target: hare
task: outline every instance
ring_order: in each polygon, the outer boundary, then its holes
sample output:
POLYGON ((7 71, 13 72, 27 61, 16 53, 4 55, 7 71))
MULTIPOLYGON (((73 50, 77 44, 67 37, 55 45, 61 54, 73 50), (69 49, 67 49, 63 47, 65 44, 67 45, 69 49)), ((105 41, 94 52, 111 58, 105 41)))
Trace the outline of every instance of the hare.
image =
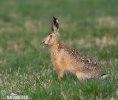
POLYGON ((91 58, 82 54, 78 51, 69 47, 60 41, 59 25, 58 21, 59 20, 55 17, 52 18, 51 28, 51 32, 44 38, 43 43, 48 46, 49 50, 51 54, 51 60, 55 68, 58 75, 58 77, 60 80, 63 76, 65 71, 71 72, 77 76, 77 77, 80 81, 85 80, 91 78, 105 78, 107 75, 102 72, 100 64, 94 59, 91 58))

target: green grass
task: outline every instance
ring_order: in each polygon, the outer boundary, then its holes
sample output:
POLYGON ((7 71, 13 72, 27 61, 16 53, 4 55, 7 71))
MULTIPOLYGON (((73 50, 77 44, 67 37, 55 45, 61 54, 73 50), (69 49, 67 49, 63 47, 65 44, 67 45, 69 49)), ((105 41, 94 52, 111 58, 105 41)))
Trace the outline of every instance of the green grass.
POLYGON ((118 97, 118 11, 118 1, 116 0, 54 0, 49 1, 45 0, 0 0, 0 84, 1 98, 11 93, 11 92, 15 93, 19 95, 26 95, 30 96, 34 100, 94 100, 98 99, 109 100, 111 99, 116 100, 118 97), (48 50, 41 42, 47 33, 50 32, 50 20, 53 15, 59 18, 60 25, 60 29, 61 37, 64 42, 72 47, 79 49, 82 52, 90 55, 96 58, 102 63, 102 67, 105 72, 109 74, 109 78, 102 80, 91 79, 83 82, 79 82, 75 76, 69 73, 65 74, 62 80, 58 80, 56 72, 55 72, 51 63, 49 54, 48 50))

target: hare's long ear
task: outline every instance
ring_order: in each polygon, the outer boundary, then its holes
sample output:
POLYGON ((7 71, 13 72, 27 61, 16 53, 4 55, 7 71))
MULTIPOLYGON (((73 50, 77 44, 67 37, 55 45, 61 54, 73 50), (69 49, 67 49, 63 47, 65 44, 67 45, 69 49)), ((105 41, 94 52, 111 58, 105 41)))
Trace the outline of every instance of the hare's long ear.
POLYGON ((52 20, 52 24, 51 27, 52 31, 56 33, 57 31, 58 33, 59 26, 58 19, 57 18, 53 16, 52 20))

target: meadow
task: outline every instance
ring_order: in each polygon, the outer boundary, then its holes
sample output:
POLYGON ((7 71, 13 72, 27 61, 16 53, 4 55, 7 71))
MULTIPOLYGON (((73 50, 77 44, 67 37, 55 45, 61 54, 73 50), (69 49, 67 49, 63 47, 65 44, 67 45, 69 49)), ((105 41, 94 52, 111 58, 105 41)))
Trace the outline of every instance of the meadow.
POLYGON ((118 100, 118 0, 49 0, 0 0, 0 86, 1 98, 2 98, 11 93, 14 93, 20 95, 27 95, 32 98, 32 100, 118 100), (65 74, 62 80, 58 80, 57 75, 50 60, 50 55, 47 47, 42 44, 42 40, 50 31, 50 23, 52 16, 58 17, 60 25, 60 30, 61 38, 65 43, 71 47, 76 48, 83 53, 84 53, 96 58, 97 60, 101 62, 102 68, 105 72, 109 74, 108 78, 104 80, 100 80, 92 79, 85 81, 79 82, 76 77, 70 73, 65 73, 65 74))

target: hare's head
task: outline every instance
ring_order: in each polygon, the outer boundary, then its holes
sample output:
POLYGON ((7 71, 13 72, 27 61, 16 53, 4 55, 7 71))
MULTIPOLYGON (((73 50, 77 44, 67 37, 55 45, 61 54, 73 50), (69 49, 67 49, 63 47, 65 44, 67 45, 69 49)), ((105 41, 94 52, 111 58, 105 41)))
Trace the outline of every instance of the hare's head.
POLYGON ((59 35, 58 30, 59 28, 58 19, 54 17, 52 19, 51 27, 51 31, 52 32, 48 33, 48 35, 44 38, 43 43, 49 46, 56 45, 58 43, 59 39, 59 35))

